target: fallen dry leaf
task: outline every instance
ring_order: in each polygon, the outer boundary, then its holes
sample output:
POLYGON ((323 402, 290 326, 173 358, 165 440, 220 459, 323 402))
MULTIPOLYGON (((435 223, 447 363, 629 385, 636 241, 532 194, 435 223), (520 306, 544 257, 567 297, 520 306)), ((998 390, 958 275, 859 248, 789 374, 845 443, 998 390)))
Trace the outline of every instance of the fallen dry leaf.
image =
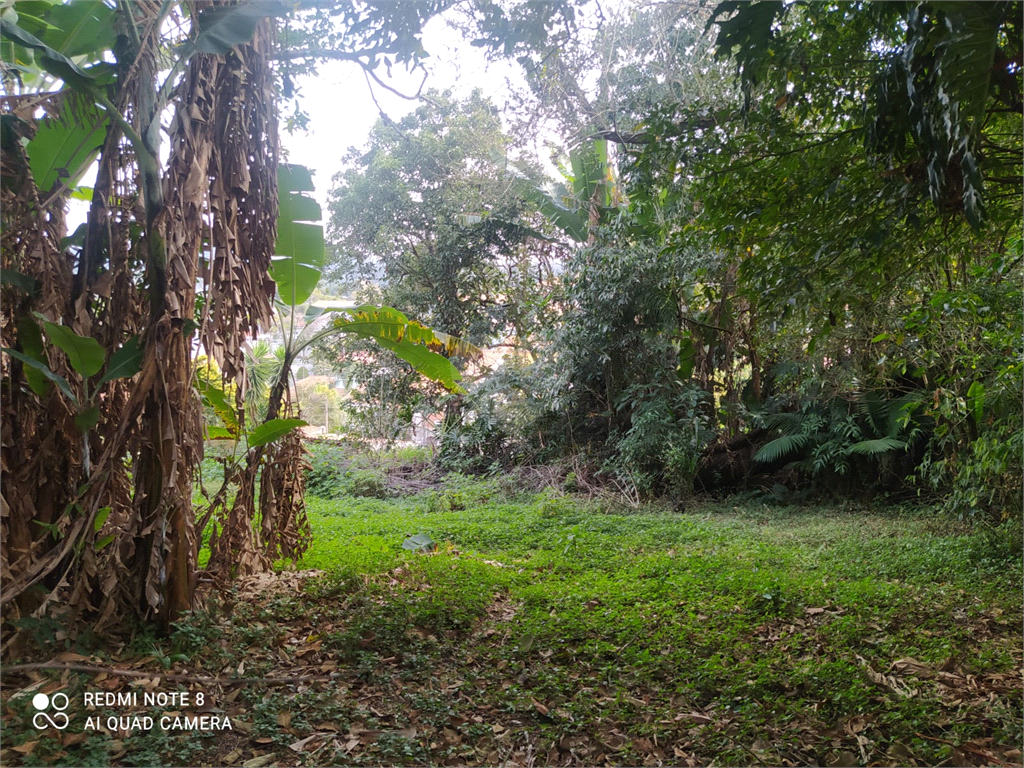
POLYGON ((306 750, 307 746, 312 742, 326 738, 330 734, 315 733, 289 745, 289 748, 294 751, 300 753, 306 750))
POLYGON ((38 743, 38 740, 33 740, 13 747, 10 749, 23 755, 27 755, 31 754, 38 743))
POLYGON ((64 736, 61 741, 62 748, 76 745, 85 742, 87 738, 87 734, 83 731, 78 733, 69 733, 64 736))
POLYGON ((712 718, 700 713, 692 712, 688 713, 682 713, 676 716, 675 721, 688 720, 698 724, 708 724, 712 722, 712 718))
POLYGON ((851 768, 858 765, 858 758, 854 753, 847 751, 840 751, 833 760, 828 763, 831 766, 838 768, 851 768))

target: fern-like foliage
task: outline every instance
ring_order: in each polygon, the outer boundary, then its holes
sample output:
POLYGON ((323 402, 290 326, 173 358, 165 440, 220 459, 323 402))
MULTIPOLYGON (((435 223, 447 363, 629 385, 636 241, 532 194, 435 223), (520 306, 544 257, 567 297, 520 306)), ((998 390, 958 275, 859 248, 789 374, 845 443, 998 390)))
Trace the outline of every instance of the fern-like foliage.
POLYGON ((920 393, 913 393, 889 400, 880 393, 868 390, 851 402, 837 397, 825 403, 816 398, 806 398, 796 412, 778 413, 760 418, 764 427, 782 434, 760 448, 754 456, 755 462, 772 463, 784 459, 816 476, 825 473, 845 475, 851 470, 851 457, 860 457, 874 462, 907 449, 920 432, 913 420, 913 410, 920 401, 920 393))
POLYGON ((794 434, 800 431, 806 419, 804 413, 787 413, 774 414, 764 417, 763 421, 764 427, 770 430, 776 429, 786 434, 794 434))
POLYGON ((880 456, 884 454, 896 451, 905 450, 907 446, 906 442, 894 438, 886 437, 882 438, 863 440, 851 445, 847 449, 848 452, 867 456, 880 456))
POLYGON ((761 447, 754 456, 754 461, 767 463, 771 463, 802 450, 810 441, 810 435, 798 433, 799 434, 784 435, 773 440, 761 447))

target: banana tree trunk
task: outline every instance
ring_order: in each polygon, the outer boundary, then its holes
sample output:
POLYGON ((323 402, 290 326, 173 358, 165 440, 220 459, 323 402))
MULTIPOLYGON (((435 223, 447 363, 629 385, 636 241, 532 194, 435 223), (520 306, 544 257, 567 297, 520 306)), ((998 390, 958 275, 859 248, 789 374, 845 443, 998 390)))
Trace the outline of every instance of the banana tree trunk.
MULTIPOLYGON (((137 79, 133 103, 140 122, 137 129, 142 145, 136 149, 146 216, 146 280, 150 303, 149 320, 143 343, 148 361, 156 370, 143 407, 135 487, 135 549, 132 572, 138 580, 138 597, 144 615, 153 617, 164 630, 191 606, 194 583, 193 539, 194 519, 191 504, 191 475, 201 456, 201 422, 191 383, 191 333, 185 333, 186 321, 191 319, 198 269, 199 237, 186 229, 200 223, 187 216, 188 206, 186 182, 194 164, 205 178, 210 152, 203 139, 177 142, 164 179, 160 167, 160 106, 154 85, 157 81, 155 71, 137 79), (174 206, 170 207, 165 200, 165 180, 174 206)), ((140 66, 156 66, 147 57, 140 66)))

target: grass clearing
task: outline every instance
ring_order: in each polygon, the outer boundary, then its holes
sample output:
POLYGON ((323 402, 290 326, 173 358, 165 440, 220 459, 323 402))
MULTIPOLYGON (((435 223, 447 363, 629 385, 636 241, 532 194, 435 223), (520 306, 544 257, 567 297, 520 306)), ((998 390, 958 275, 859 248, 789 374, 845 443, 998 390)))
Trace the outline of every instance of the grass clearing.
MULTIPOLYGON (((390 498, 346 495, 307 499, 315 542, 298 568, 323 572, 311 579, 285 571, 277 578, 238 586, 230 600, 213 598, 168 640, 143 637, 116 657, 144 659, 138 668, 248 679, 247 683, 204 686, 237 727, 221 735, 129 733, 101 742, 96 734, 70 745, 4 724, 7 747, 38 741, 27 754, 4 750, 15 764, 432 765, 749 765, 959 765, 1019 763, 1021 734, 1021 556, 1012 528, 973 533, 950 521, 920 512, 873 510, 848 506, 796 508, 710 503, 683 515, 652 506, 626 512, 553 492, 511 495, 501 482, 452 476, 420 493, 390 498), (427 533, 439 546, 431 554, 403 550, 405 538, 427 533)), ((63 685, 73 697, 90 679, 73 674, 63 685)))

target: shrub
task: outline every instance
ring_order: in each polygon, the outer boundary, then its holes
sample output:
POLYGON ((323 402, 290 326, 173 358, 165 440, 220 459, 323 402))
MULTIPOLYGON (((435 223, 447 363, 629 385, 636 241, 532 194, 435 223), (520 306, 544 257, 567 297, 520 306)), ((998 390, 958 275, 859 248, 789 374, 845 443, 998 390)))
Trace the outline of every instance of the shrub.
POLYGON ((664 495, 676 500, 683 500, 692 494, 694 480, 701 455, 716 434, 708 415, 708 394, 696 387, 669 380, 634 385, 625 390, 616 403, 618 410, 630 410, 629 428, 623 433, 613 433, 608 444, 616 451, 605 463, 604 470, 636 486, 637 491, 645 496, 664 495))
POLYGON ((384 499, 394 495, 389 486, 387 478, 382 472, 374 470, 350 470, 345 473, 344 482, 342 486, 347 494, 351 496, 384 499))
POLYGON ((801 394, 795 411, 770 414, 754 413, 754 423, 772 431, 777 436, 761 447, 753 458, 756 463, 777 465, 784 462, 811 483, 812 489, 835 491, 843 485, 837 481, 842 477, 848 490, 875 491, 884 478, 894 479, 901 484, 910 470, 909 465, 901 469, 898 459, 924 440, 932 420, 914 415, 923 397, 919 391, 892 398, 879 391, 860 391, 848 396, 826 396, 819 381, 812 381, 801 394))
POLYGON ((349 463, 340 447, 320 442, 307 442, 305 446, 310 455, 308 460, 310 466, 306 478, 306 491, 311 495, 327 499, 337 499, 346 494, 346 480, 345 476, 349 463))

